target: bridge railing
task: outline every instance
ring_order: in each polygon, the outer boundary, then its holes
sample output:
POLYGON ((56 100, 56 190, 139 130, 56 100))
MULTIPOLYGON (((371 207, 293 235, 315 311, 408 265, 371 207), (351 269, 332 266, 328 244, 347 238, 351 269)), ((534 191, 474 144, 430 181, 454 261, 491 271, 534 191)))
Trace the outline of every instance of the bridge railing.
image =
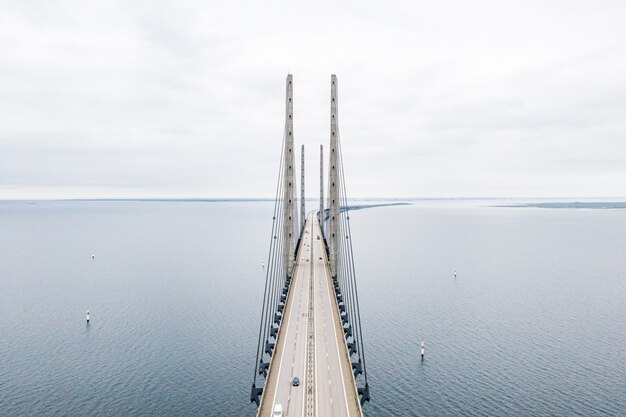
MULTIPOLYGON (((338 220, 335 228, 336 236, 337 258, 336 273, 332 278, 335 295, 339 309, 344 335, 359 396, 362 405, 370 399, 369 385, 368 381, 362 330, 356 272, 350 222, 350 208, 347 197, 341 146, 338 128, 337 131, 337 160, 339 200, 338 220)), ((329 216, 322 216, 327 220, 329 216)))

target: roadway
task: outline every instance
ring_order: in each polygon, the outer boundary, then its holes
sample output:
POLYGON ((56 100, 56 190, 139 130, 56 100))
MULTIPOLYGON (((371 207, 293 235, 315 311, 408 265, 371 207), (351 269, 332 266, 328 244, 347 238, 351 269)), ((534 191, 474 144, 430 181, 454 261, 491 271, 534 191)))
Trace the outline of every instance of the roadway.
POLYGON ((325 251, 317 216, 311 213, 307 217, 302 239, 297 255, 292 282, 278 339, 258 413, 260 417, 271 416, 276 403, 282 405, 284 417, 362 416, 361 409, 340 322, 325 251), (292 386, 293 377, 299 377, 300 386, 292 386))

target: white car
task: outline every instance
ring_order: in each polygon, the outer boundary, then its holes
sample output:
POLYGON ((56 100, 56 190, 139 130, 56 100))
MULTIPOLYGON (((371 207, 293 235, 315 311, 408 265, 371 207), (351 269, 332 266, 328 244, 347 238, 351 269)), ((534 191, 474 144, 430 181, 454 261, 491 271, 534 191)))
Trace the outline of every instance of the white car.
POLYGON ((274 417, 283 417, 282 406, 281 404, 276 404, 272 415, 274 417))

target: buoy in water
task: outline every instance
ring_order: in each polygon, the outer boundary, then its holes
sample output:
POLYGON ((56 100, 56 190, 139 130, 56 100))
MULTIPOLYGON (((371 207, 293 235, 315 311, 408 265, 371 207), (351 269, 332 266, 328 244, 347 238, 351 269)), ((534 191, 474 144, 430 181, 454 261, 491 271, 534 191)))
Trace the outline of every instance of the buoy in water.
POLYGON ((424 357, 425 349, 424 342, 422 339, 420 346, 420 351, 422 360, 424 357))
POLYGON ((90 318, 89 309, 87 309, 86 318, 86 319, 89 324, 90 318))
POLYGON ((95 259, 95 254, 92 254, 91 257, 93 259, 95 259))
POLYGON ((454 276, 456 279, 457 275, 457 271, 455 267, 454 272, 454 276))

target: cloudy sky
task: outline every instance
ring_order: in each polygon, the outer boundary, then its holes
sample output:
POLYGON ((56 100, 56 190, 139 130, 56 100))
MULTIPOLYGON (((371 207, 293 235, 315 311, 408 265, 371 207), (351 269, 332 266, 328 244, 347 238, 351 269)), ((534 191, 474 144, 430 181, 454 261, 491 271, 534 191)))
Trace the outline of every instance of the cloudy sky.
POLYGON ((308 196, 317 197, 319 144, 328 144, 330 73, 339 76, 340 127, 349 196, 445 197, 452 196, 626 196, 626 1, 356 1, 352 2, 236 1, 0 1, 0 198, 187 197, 273 197, 284 122, 284 79, 290 71, 294 76, 295 144, 306 146, 308 196))

